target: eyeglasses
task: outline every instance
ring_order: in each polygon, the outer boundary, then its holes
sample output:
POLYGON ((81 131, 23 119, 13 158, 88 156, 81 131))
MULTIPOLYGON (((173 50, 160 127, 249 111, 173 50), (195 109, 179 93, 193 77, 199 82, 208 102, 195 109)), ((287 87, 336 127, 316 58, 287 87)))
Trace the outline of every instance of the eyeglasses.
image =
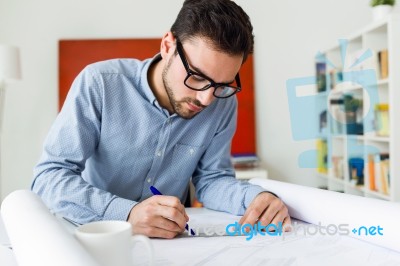
POLYGON ((214 87, 213 95, 217 98, 228 98, 241 91, 241 84, 240 80, 239 73, 236 75, 235 80, 237 86, 232 86, 233 83, 216 83, 210 78, 203 74, 198 73, 190 69, 188 62, 184 54, 182 43, 177 39, 177 51, 187 72, 187 75, 183 83, 189 88, 193 90, 199 91, 203 91, 208 89, 214 87))

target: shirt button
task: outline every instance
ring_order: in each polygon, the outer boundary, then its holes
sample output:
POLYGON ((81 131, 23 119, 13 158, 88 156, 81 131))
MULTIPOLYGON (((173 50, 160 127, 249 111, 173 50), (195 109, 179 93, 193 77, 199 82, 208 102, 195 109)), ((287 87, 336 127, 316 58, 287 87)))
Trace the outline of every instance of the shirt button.
POLYGON ((155 154, 159 157, 162 156, 162 152, 160 151, 159 151, 155 154))
POLYGON ((189 151, 191 156, 192 154, 193 156, 194 150, 192 147, 189 151))
POLYGON ((147 181, 149 183, 151 183, 151 178, 148 178, 147 181))

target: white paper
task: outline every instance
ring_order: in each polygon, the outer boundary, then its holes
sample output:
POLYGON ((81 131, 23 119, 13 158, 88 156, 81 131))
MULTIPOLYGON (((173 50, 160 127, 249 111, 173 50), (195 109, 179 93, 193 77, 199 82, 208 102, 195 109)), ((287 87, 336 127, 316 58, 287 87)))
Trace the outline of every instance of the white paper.
POLYGON ((240 220, 241 216, 238 216, 227 213, 215 211, 203 208, 187 208, 186 211, 190 219, 188 223, 189 228, 193 230, 196 236, 208 237, 215 236, 222 236, 227 235, 226 230, 226 226, 240 220))
MULTIPOLYGON (((256 236, 250 240, 246 240, 246 236, 196 237, 180 237, 173 239, 151 239, 152 243, 155 249, 155 265, 159 266, 214 265, 248 266, 261 265, 288 266, 327 266, 348 265, 357 266, 400 265, 400 253, 346 236, 308 235, 301 231, 296 232, 292 231, 283 236, 256 236)), ((189 224, 195 221, 200 226, 204 222, 203 226, 219 224, 223 221, 228 224, 235 221, 237 216, 205 209, 192 209, 186 209, 190 219, 189 224)), ((145 253, 144 247, 138 246, 134 251, 137 258, 136 265, 147 265, 146 257, 140 255, 145 253)), ((297 220, 293 221, 307 228, 316 226, 297 220)))
POLYGON ((370 234, 366 235, 364 229, 359 230, 356 234, 350 231, 349 237, 353 237, 384 247, 400 252, 400 204, 398 203, 352 195, 303 186, 271 180, 259 179, 251 179, 250 183, 258 185, 278 195, 287 206, 291 216, 298 219, 309 223, 318 225, 320 223, 326 226, 331 225, 348 224, 349 230, 358 229, 363 226, 368 229, 371 227, 380 227, 383 235, 377 234, 377 230, 374 235, 370 234))
POLYGON ((10 241, 4 226, 3 220, 0 214, 0 245, 7 246, 11 245, 10 244, 10 241))
POLYGON ((13 251, 9 248, 5 246, 1 246, 0 244, 0 251, 1 265, 8 266, 18 266, 17 261, 16 263, 15 257, 13 251))
MULTIPOLYGON (((155 265, 165 266, 172 265, 270 265, 323 266, 350 265, 355 266, 400 265, 400 253, 393 251, 398 247, 394 245, 400 234, 394 230, 394 224, 399 221, 398 204, 347 195, 268 180, 263 180, 268 182, 259 182, 253 179, 252 183, 257 183, 278 194, 286 203, 292 216, 313 223, 333 224, 338 221, 350 224, 362 223, 366 225, 378 222, 384 229, 385 235, 365 240, 371 243, 345 236, 337 235, 329 236, 318 234, 312 236, 301 232, 286 233, 282 236, 255 236, 250 240, 246 240, 247 236, 195 237, 178 237, 174 239, 151 239, 155 252, 155 265), (364 216, 354 214, 361 213, 368 208, 368 215, 364 216), (375 243, 388 248, 378 247, 375 243)), ((2 214, 19 266, 34 265, 40 266, 95 265, 73 236, 74 226, 66 222, 61 223, 50 213, 37 196, 28 191, 17 191, 7 197, 2 206, 2 214)), ((239 220, 239 216, 203 209, 188 209, 189 226, 204 228, 215 225, 227 225, 239 220)), ((136 265, 147 265, 148 262, 143 245, 137 245, 133 251, 136 265)), ((308 228, 316 226, 300 221, 295 221, 308 228)), ((9 250, 3 250, 9 255, 9 250)))
POLYGON ((12 193, 5 198, 1 206, 2 217, 17 261, 19 266, 97 266, 99 266, 74 237, 71 233, 67 231, 49 211, 38 196, 27 190, 19 190, 12 193))

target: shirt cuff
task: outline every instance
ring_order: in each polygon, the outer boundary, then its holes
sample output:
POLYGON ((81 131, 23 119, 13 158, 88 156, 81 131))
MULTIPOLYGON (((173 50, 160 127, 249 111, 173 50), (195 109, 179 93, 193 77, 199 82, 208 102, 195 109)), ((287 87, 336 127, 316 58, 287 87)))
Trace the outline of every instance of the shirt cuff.
POLYGON ((263 192, 267 192, 273 195, 278 198, 280 197, 275 194, 275 193, 266 190, 260 186, 256 185, 252 185, 247 191, 245 195, 244 204, 245 210, 247 209, 250 204, 254 199, 257 195, 263 192))
POLYGON ((111 201, 106 210, 103 217, 103 220, 120 220, 127 221, 129 215, 131 210, 138 202, 130 200, 117 197, 111 201))
POLYGON ((261 192, 265 192, 267 191, 263 188, 257 185, 251 185, 247 190, 245 195, 243 203, 244 205, 245 211, 257 195, 261 193, 261 192))

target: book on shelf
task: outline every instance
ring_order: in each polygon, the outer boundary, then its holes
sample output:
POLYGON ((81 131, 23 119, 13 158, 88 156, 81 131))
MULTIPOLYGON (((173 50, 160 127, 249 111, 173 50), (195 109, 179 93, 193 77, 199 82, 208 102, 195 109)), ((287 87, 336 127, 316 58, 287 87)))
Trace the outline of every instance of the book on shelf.
POLYGON ((324 62, 316 62, 316 76, 317 92, 325 92, 327 88, 326 79, 326 63, 324 62))
POLYGON ((378 52, 379 66, 379 75, 380 79, 384 79, 388 78, 388 51, 389 50, 385 49, 378 52))
POLYGON ((380 153, 378 154, 368 154, 368 162, 369 188, 371 191, 375 191, 389 196, 390 188, 390 177, 389 170, 390 164, 389 153, 380 153))
POLYGON ((332 164, 333 176, 336 178, 340 179, 344 179, 344 173, 343 160, 343 156, 332 156, 332 164))
POLYGON ((369 189, 372 191, 377 191, 376 185, 375 182, 375 166, 374 162, 375 158, 375 155, 371 154, 369 154, 368 157, 368 173, 369 179, 368 177, 369 183, 369 189))
POLYGON ((327 154, 328 156, 327 147, 327 141, 322 139, 318 139, 316 142, 317 158, 317 171, 318 173, 327 174, 328 170, 327 165, 327 154))
POLYGON ((389 169, 389 160, 384 160, 380 162, 381 176, 382 190, 381 192, 386 195, 389 195, 390 188, 389 169))

